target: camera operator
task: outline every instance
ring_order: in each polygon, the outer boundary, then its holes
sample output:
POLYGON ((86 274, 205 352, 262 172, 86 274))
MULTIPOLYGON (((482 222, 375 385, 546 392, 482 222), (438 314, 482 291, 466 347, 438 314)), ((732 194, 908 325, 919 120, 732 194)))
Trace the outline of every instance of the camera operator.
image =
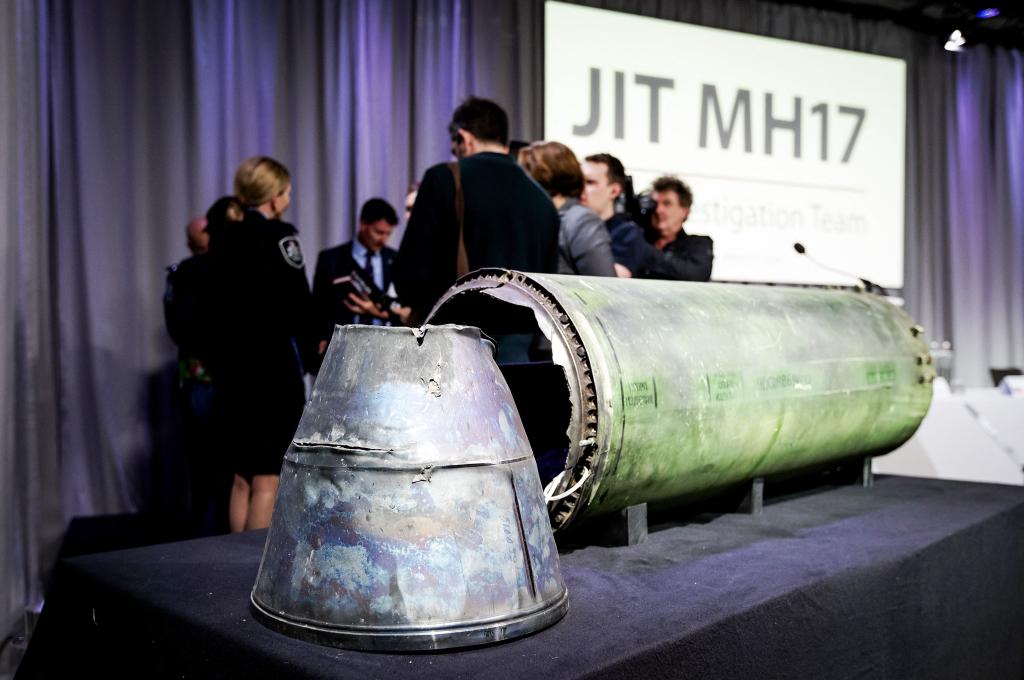
POLYGON ((697 281, 710 281, 713 258, 713 241, 709 236, 687 234, 683 227, 689 216, 693 200, 692 192, 686 184, 674 176, 662 176, 653 183, 650 195, 650 232, 657 255, 649 259, 639 277, 646 278, 697 281))
POLYGON ((392 272, 396 251, 386 245, 398 220, 395 209, 382 198, 371 198, 362 206, 355 240, 322 251, 318 256, 313 285, 313 297, 318 323, 318 349, 321 354, 325 351, 335 324, 363 324, 384 325, 395 321, 400 322, 408 313, 408 309, 399 305, 384 293, 392 287, 392 272))

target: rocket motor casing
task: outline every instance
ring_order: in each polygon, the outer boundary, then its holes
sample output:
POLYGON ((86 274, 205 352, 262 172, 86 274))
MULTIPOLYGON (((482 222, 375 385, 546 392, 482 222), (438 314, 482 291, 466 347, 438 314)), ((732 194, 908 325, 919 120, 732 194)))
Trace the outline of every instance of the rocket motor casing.
MULTIPOLYGON (((565 471, 552 495, 569 494, 549 504, 553 527, 561 529, 578 519, 614 511, 639 503, 677 503, 751 479, 865 455, 878 455, 898 447, 914 433, 930 405, 934 372, 922 330, 902 310, 877 295, 838 290, 529 274, 493 269, 473 272, 450 289, 435 306, 427 322, 473 324, 494 335, 523 331, 522 321, 529 317, 551 343, 553 362, 565 370, 570 403, 565 471)), ((530 394, 515 394, 517 400, 531 399, 530 394)))

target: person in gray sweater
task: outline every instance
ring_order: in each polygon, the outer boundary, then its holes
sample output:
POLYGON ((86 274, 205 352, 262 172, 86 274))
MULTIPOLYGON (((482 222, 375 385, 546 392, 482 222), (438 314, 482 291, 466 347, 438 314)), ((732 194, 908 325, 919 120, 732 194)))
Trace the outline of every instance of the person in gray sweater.
POLYGON ((519 150, 518 162, 550 195, 560 217, 560 226, 558 243, 559 261, 558 272, 562 274, 573 274, 591 276, 616 276, 609 232, 600 217, 578 201, 585 185, 581 167, 573 152, 563 144, 556 142, 537 142, 519 150))

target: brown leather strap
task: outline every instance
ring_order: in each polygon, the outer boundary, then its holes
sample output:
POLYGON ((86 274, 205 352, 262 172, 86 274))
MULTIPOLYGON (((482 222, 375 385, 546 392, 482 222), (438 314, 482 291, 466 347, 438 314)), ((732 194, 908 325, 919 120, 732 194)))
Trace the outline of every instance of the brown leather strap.
POLYGON ((453 176, 455 185, 455 213, 458 226, 458 239, 456 269, 456 278, 460 278, 469 272, 468 258, 464 238, 464 198, 462 189, 460 168, 458 161, 452 161, 447 164, 453 176))

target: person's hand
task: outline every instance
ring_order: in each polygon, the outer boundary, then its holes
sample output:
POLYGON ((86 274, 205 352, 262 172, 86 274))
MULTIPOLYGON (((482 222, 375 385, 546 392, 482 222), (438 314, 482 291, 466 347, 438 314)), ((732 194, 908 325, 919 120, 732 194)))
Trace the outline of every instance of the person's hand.
POLYGON ((394 303, 391 308, 391 312, 401 320, 404 325, 410 325, 410 318, 412 311, 411 307, 407 306, 402 306, 394 303))
POLYGON ((388 319, 387 313, 381 309, 367 297, 358 294, 354 292, 350 292, 344 303, 347 309, 355 314, 370 315, 383 319, 388 319))
POLYGON ((619 263, 614 263, 614 267, 617 277, 628 278, 632 278, 632 272, 628 268, 623 265, 619 263))
POLYGON ((324 354, 329 343, 329 340, 321 340, 318 345, 318 353, 320 356, 324 354))

